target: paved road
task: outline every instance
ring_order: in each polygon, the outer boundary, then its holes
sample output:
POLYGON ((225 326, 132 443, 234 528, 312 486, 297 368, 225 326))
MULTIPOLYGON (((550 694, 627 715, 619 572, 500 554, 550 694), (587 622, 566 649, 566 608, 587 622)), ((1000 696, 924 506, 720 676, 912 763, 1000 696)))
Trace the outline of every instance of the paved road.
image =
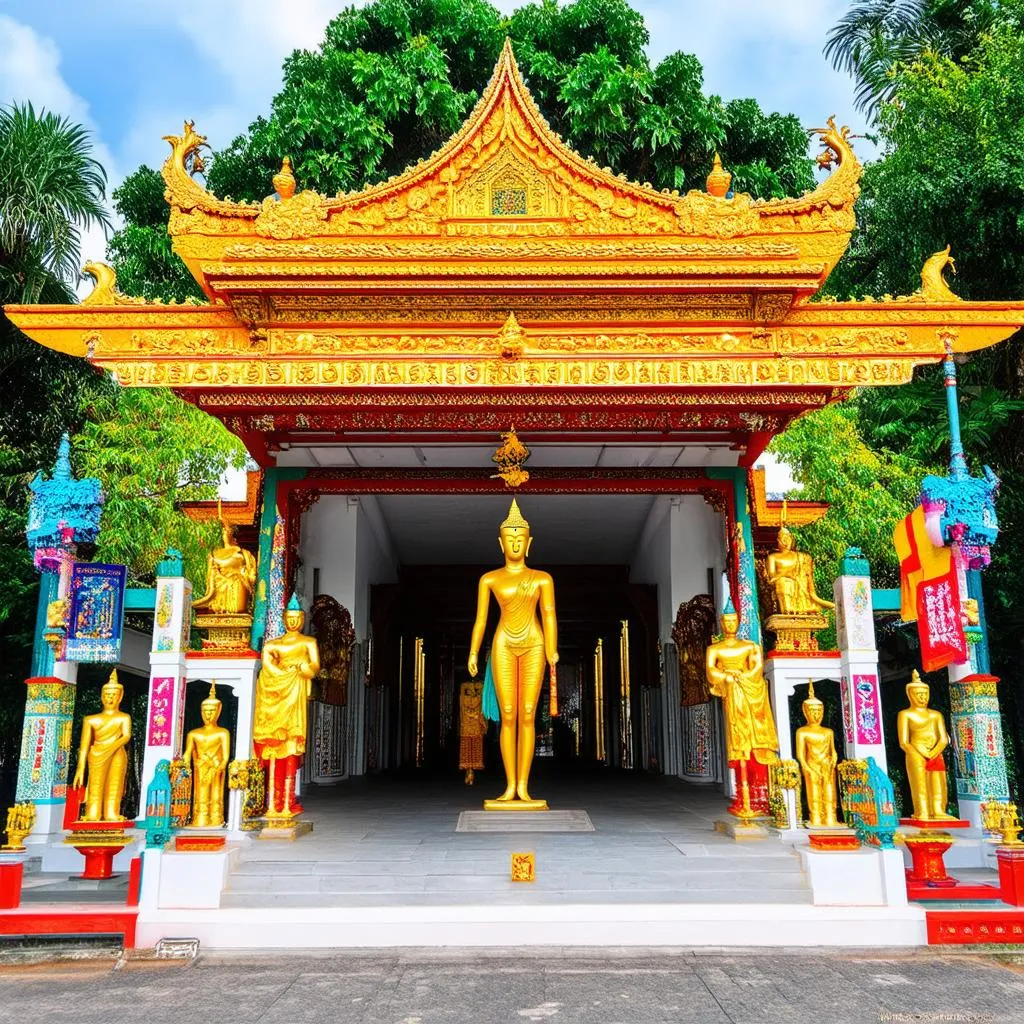
POLYGON ((1024 1022, 1024 956, 1019 966, 983 956, 919 953, 820 954, 769 952, 717 954, 674 951, 546 954, 410 953, 395 956, 393 951, 379 954, 246 956, 202 955, 192 963, 98 960, 0 967, 0 1021, 22 1024, 249 1024, 256 1021, 278 1024, 524 1024, 610 1024, 810 1022, 832 1024, 909 1020, 1024 1022))

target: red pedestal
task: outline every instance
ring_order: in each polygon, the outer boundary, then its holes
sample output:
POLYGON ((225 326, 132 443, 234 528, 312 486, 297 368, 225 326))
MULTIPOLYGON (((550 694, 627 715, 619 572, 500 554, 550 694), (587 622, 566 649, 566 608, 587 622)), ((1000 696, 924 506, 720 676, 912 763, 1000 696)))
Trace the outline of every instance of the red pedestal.
POLYGON ((216 852, 222 850, 226 844, 226 837, 222 835, 189 835, 185 833, 180 833, 175 836, 175 852, 216 852))
POLYGON ((1004 902, 1013 906, 1024 906, 1024 846, 1020 847, 998 847, 996 851, 1001 894, 1001 898, 1004 902))
POLYGON ((85 879, 101 880, 111 878, 113 873, 112 868, 112 861, 119 848, 108 846, 75 846, 76 850, 85 857, 85 868, 80 878, 85 879))
POLYGON ((134 822, 93 822, 75 821, 70 828, 71 835, 63 841, 74 848, 85 857, 85 867, 81 879, 102 880, 112 877, 112 862, 117 853, 132 842, 132 838, 125 834, 125 829, 132 826, 134 822))
POLYGON ((957 885, 957 880, 948 874, 945 868, 943 858, 946 851, 952 846, 954 841, 951 836, 933 835, 906 836, 904 840, 911 856, 913 866, 906 873, 908 883, 924 883, 931 887, 952 887, 957 885))
POLYGON ((127 894, 126 905, 130 907, 136 907, 139 903, 139 899, 141 883, 142 865, 142 860, 141 856, 136 856, 130 861, 128 892, 127 894))
POLYGON ((20 903, 23 873, 23 861, 19 861, 11 863, 0 863, 0 909, 8 910, 18 908, 20 903))
POLYGON ((970 820, 952 818, 948 819, 934 820, 925 820, 913 818, 901 818, 898 823, 902 826, 912 827, 924 830, 940 830, 969 828, 971 824, 970 820))

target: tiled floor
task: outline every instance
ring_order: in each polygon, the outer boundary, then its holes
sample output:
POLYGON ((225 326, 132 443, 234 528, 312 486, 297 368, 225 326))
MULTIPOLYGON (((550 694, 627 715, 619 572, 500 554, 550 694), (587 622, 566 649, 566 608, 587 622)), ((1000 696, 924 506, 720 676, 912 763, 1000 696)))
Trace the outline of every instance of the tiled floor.
POLYGON ((497 784, 487 779, 470 790, 456 782, 387 777, 360 779, 305 794, 305 817, 314 822, 314 831, 293 843, 254 842, 244 851, 221 904, 226 907, 328 907, 386 905, 589 903, 810 903, 810 893, 795 852, 775 839, 738 843, 714 832, 713 821, 725 814, 722 794, 654 775, 609 773, 539 781, 533 788, 554 808, 587 810, 596 829, 591 833, 456 833, 459 811, 476 808, 497 784), (536 853, 537 881, 531 884, 510 882, 510 855, 517 850, 536 853))

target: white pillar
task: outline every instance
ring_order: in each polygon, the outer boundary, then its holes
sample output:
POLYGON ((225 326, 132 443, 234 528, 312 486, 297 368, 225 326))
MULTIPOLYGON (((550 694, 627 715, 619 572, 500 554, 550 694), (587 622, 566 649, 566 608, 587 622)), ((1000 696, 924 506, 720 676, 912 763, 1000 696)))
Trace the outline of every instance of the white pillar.
POLYGON ((857 548, 847 550, 841 564, 843 574, 834 582, 834 598, 836 605, 836 628, 841 660, 843 717, 847 758, 864 759, 871 756, 883 771, 887 771, 879 681, 878 653, 876 648, 869 564, 857 548))
POLYGON ((147 788, 154 777, 156 765, 161 760, 172 761, 181 754, 185 691, 185 659, 190 631, 192 585, 183 575, 180 559, 170 557, 158 564, 152 648, 150 654, 150 679, 145 731, 142 782, 143 803, 147 788))

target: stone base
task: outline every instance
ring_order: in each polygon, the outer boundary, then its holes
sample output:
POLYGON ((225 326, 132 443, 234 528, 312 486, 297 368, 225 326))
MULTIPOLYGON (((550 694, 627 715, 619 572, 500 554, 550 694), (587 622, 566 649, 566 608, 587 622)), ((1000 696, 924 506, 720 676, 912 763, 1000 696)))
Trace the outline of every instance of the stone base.
POLYGON ((587 812, 582 810, 557 810, 526 813, 520 811, 505 814, 501 811, 464 811, 460 813, 455 832, 548 832, 552 833, 571 832, 594 832, 595 829, 587 812))
POLYGON ((293 819, 261 819, 263 825, 257 834, 257 838, 261 840, 283 840, 292 841, 313 830, 313 821, 293 819))
POLYGON ((484 812, 535 812, 548 810, 548 803, 544 800, 518 800, 507 801, 494 799, 496 800, 484 800, 484 812))
POLYGON ((771 818, 742 819, 730 817, 723 819, 716 819, 714 823, 715 830, 737 841, 768 839, 774 834, 768 827, 773 822, 771 818))

